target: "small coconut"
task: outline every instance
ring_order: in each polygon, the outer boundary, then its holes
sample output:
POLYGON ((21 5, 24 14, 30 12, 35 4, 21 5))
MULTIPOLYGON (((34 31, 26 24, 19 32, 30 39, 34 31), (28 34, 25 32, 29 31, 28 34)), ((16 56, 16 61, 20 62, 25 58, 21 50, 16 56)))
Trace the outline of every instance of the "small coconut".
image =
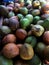
POLYGON ((3 44, 10 43, 15 43, 16 42, 16 38, 14 34, 9 34, 5 36, 2 41, 3 44))
POLYGON ((17 29, 16 31, 16 35, 20 40, 24 40, 27 35, 27 34, 26 30, 22 29, 17 29))

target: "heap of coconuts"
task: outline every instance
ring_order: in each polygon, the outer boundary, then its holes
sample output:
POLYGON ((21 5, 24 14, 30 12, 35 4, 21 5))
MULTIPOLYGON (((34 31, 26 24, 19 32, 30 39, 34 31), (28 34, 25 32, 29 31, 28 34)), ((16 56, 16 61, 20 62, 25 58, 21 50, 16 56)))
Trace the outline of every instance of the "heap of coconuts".
POLYGON ((43 65, 47 64, 49 65, 49 1, 43 0, 44 1, 40 0, 15 0, 15 2, 10 2, 5 4, 7 5, 4 4, 0 5, 0 65, 43 65))

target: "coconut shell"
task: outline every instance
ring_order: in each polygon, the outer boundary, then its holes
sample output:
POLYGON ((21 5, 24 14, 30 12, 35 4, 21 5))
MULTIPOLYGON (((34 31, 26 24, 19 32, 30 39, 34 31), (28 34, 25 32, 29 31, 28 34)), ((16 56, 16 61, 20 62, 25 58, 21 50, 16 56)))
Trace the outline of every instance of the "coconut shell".
POLYGON ((13 58, 19 55, 19 49, 16 44, 13 43, 9 43, 3 47, 2 52, 5 57, 9 58, 13 58))

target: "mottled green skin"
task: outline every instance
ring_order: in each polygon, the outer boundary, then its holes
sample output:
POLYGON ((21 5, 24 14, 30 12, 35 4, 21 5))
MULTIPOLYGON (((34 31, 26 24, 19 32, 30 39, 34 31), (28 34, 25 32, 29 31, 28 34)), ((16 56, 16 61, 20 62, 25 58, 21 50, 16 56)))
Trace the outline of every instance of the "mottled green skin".
POLYGON ((30 21, 26 18, 24 18, 20 20, 20 24, 23 29, 25 29, 30 25, 30 21))
POLYGON ((39 42, 36 47, 35 50, 35 52, 39 55, 41 55, 39 56, 43 58, 44 57, 44 53, 43 52, 46 46, 43 42, 39 42))
POLYGON ((33 19, 33 23, 35 24, 40 20, 40 16, 35 16, 33 19))
POLYGON ((49 18, 46 18, 42 24, 41 25, 46 29, 44 30, 49 30, 49 18))
POLYGON ((2 26, 0 29, 0 34, 4 34, 2 35, 6 34, 11 33, 11 29, 7 26, 2 26))
POLYGON ((9 17, 15 16, 14 12, 11 11, 10 13, 9 11, 9 15, 8 13, 9 17))
POLYGON ((7 59, 6 57, 0 55, 0 65, 13 65, 13 63, 11 59, 7 59))
POLYGON ((30 36, 26 38, 25 41, 27 43, 28 43, 34 48, 37 42, 37 40, 34 36, 30 36))
POLYGON ((27 14, 26 17, 27 18, 28 18, 31 24, 33 21, 33 16, 31 14, 27 14))
POLYGON ((22 14, 17 14, 18 18, 21 19, 24 17, 22 14))
POLYGON ((29 61, 29 65, 42 65, 41 62, 40 58, 36 55, 34 55, 34 57, 29 61))

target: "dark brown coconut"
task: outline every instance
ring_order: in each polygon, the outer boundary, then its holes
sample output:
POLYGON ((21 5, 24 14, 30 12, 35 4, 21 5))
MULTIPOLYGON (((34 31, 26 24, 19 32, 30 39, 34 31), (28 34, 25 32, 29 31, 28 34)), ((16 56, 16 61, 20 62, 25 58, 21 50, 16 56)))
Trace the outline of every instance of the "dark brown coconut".
POLYGON ((27 35, 27 34, 26 30, 22 29, 17 29, 16 31, 16 35, 20 40, 24 40, 27 35))
POLYGON ((45 31, 43 35, 43 41, 47 44, 49 44, 49 31, 45 31))
POLYGON ((5 36, 2 41, 3 44, 10 43, 15 43, 16 42, 16 38, 14 34, 9 34, 5 36))
POLYGON ((5 57, 10 58, 14 58, 15 56, 19 55, 19 49, 16 44, 12 43, 8 43, 8 44, 4 46, 2 52, 5 57))

